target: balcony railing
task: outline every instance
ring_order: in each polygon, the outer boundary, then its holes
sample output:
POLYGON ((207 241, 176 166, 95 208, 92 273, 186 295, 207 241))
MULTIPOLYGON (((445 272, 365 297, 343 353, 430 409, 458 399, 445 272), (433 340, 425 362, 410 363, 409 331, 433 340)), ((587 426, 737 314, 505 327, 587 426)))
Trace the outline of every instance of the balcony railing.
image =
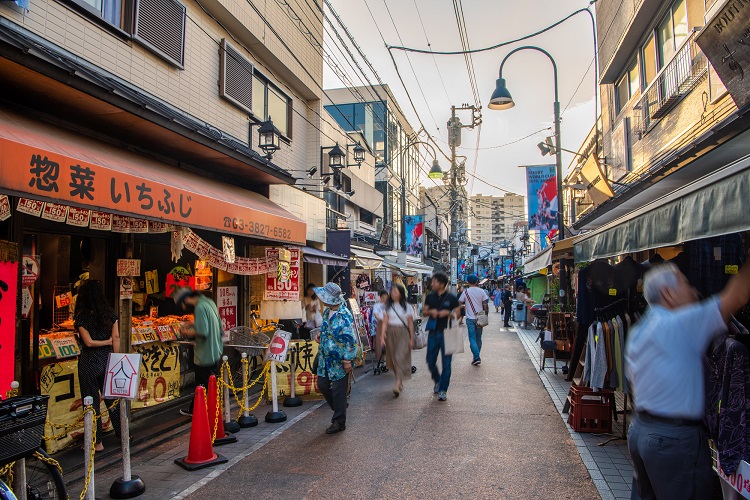
POLYGON ((348 227, 346 215, 334 210, 330 208, 327 208, 326 225, 327 229, 332 230, 347 229, 348 227))
POLYGON ((641 116, 641 132, 646 133, 657 121, 668 113, 682 97, 692 91, 705 75, 708 66, 707 59, 695 41, 698 32, 694 30, 669 63, 661 69, 652 83, 644 92, 640 101, 636 108, 640 108, 641 116))

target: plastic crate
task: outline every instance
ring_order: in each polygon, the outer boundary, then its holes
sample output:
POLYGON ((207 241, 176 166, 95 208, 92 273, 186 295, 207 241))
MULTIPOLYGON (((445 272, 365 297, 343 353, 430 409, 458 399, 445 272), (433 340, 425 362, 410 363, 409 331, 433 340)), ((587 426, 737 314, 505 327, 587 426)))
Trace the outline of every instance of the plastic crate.
POLYGON ((7 464, 30 454, 40 446, 44 432, 49 396, 19 396, 0 401, 0 465, 7 464))
POLYGON ((595 391, 586 387, 573 387, 571 393, 570 400, 571 406, 568 418, 568 423, 573 427, 575 432, 585 432, 608 433, 612 432, 612 399, 614 396, 612 391, 595 391))

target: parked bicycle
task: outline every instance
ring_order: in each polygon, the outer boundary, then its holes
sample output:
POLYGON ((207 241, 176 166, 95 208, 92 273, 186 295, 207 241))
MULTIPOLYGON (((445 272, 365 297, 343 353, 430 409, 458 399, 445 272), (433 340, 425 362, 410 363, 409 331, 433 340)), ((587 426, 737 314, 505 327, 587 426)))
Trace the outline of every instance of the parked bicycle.
POLYGON ((15 461, 25 459, 25 492, 27 500, 58 499, 67 499, 67 493, 59 464, 48 456, 41 447, 47 412, 48 396, 16 396, 0 401, 0 500, 16 500, 17 496, 11 488, 13 484, 13 474, 15 461))

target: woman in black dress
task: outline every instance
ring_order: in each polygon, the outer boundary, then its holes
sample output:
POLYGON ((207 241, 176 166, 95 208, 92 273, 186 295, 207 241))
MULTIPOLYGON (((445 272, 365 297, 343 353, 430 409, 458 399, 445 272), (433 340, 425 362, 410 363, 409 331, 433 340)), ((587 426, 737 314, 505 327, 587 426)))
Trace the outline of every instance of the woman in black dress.
MULTIPOLYGON (((103 391, 109 353, 119 351, 119 332, 117 318, 114 310, 106 300, 101 283, 95 280, 86 280, 80 286, 76 300, 74 316, 74 327, 79 334, 82 342, 78 366, 78 373, 82 399, 88 396, 93 397, 95 414, 99 417, 100 395, 103 391)), ((120 415, 119 404, 109 410, 111 421, 117 436, 120 437, 120 415)), ((97 418, 96 451, 100 451, 104 449, 101 441, 103 432, 101 419, 97 418)), ((115 400, 105 399, 108 409, 115 400)))

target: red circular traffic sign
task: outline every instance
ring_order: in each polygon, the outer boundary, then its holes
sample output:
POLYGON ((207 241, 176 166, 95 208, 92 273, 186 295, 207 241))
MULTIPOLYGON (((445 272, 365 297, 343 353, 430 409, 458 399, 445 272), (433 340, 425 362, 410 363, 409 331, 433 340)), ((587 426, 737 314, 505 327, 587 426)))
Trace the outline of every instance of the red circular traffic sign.
POLYGON ((283 353, 286 348, 286 341, 281 337, 277 337, 279 336, 273 338, 272 342, 269 347, 269 352, 274 355, 278 355, 283 353))

